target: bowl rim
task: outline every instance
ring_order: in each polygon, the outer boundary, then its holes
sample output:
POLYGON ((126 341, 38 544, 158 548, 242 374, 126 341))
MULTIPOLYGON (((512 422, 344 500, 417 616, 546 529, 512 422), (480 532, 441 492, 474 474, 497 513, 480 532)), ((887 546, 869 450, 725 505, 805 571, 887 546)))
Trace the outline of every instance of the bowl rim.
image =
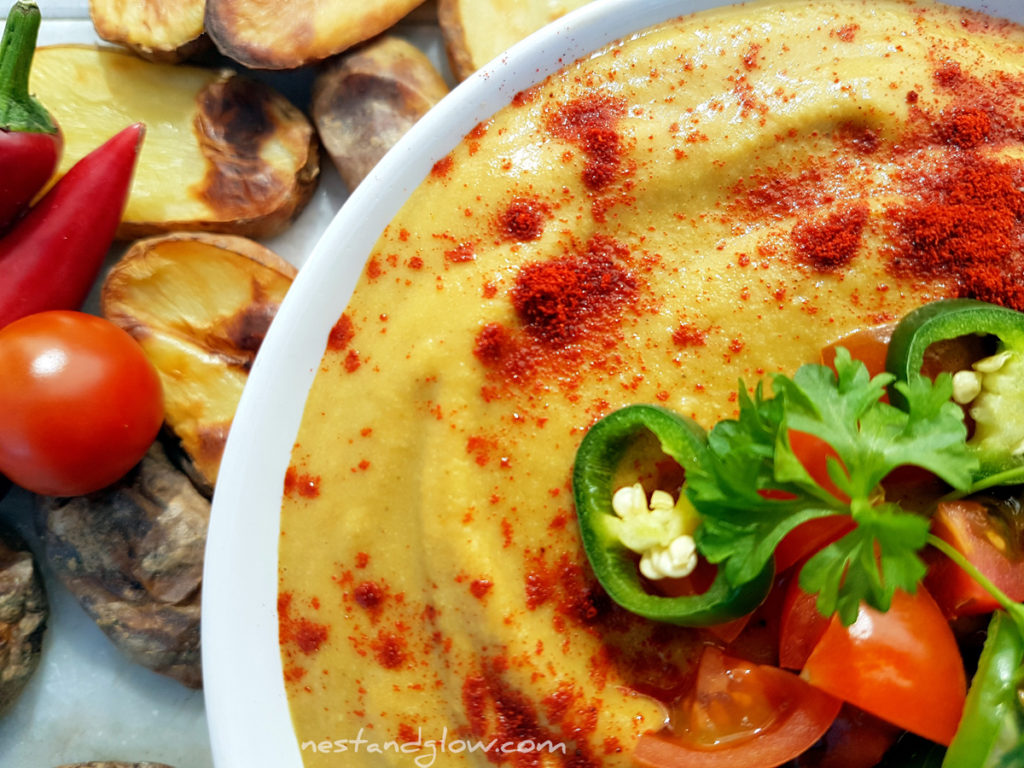
MULTIPOLYGON (((252 765, 302 768, 301 750, 292 727, 278 643, 277 605, 277 549, 283 481, 310 387, 318 369, 329 331, 347 304, 363 266, 378 237, 437 160, 448 154, 474 126, 511 102, 514 95, 577 60, 655 24, 707 9, 737 4, 715 0, 594 0, 530 35, 459 84, 405 134, 345 201, 308 255, 269 330, 252 367, 229 434, 212 505, 204 566, 201 626, 205 708, 215 768, 247 768, 252 765)), ((1024 10, 1017 0, 964 0, 949 3, 1024 22, 1024 10)))
POLYGON ((404 135, 344 202, 313 248, 287 294, 254 361, 229 434, 212 503, 203 576, 201 653, 204 672, 204 696, 214 764, 218 768, 244 768, 255 764, 289 768, 302 768, 300 749, 291 724, 278 644, 277 603, 277 549, 283 481, 309 390, 319 366, 329 331, 347 304, 363 266, 379 235, 438 160, 448 154, 474 126, 511 102, 514 95, 573 62, 657 23, 729 3, 715 0, 596 0, 558 19, 510 48, 458 85, 404 135))

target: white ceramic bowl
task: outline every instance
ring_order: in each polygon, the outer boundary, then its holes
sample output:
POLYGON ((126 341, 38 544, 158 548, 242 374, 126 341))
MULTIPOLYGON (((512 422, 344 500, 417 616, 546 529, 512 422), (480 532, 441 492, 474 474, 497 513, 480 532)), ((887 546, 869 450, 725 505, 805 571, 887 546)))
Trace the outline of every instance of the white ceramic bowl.
MULTIPOLYGON (((661 21, 724 4, 718 0, 596 0, 526 39, 454 89, 393 148, 342 207, 303 266, 267 336, 254 365, 231 430, 214 499, 206 556, 202 620, 204 688, 216 768, 300 768, 302 762, 289 715, 279 651, 276 607, 279 518, 283 481, 307 396, 330 329, 345 307, 366 259, 383 229, 438 159, 444 157, 475 125, 509 103, 514 95, 589 52, 661 21)), ((1024 4, 1019 0, 956 3, 1024 23, 1024 4)))

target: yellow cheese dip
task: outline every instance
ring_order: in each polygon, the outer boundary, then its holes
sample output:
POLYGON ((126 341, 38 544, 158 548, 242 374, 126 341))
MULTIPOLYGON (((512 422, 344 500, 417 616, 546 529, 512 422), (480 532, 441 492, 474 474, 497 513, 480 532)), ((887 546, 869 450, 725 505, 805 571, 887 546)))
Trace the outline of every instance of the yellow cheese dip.
POLYGON ((660 729, 689 682, 698 648, 710 634, 640 621, 610 604, 597 585, 580 547, 569 485, 575 450, 588 425, 615 408, 634 402, 661 403, 705 425, 734 414, 737 384, 818 360, 821 348, 853 330, 890 322, 915 305, 944 295, 971 295, 1013 303, 1020 247, 1006 245, 1020 225, 1014 194, 996 183, 1019 175, 1024 34, 1018 27, 925 1, 755 2, 688 17, 643 32, 545 80, 472 132, 437 166, 379 239, 348 308, 335 326, 307 403, 284 488, 280 550, 281 650, 297 739, 307 766, 420 765, 626 766, 639 733, 660 729), (982 211, 1002 234, 980 256, 968 226, 982 211))

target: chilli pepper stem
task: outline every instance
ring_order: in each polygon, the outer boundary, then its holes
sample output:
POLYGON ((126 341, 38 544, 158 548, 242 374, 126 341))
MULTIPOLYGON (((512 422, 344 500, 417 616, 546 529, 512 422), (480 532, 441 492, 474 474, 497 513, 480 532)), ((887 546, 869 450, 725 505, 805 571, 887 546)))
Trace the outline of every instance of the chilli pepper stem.
POLYGON ((8 15, 0 45, 0 130, 25 132, 56 133, 58 129, 52 118, 45 108, 29 94, 29 76, 41 19, 40 11, 35 3, 18 0, 8 15))

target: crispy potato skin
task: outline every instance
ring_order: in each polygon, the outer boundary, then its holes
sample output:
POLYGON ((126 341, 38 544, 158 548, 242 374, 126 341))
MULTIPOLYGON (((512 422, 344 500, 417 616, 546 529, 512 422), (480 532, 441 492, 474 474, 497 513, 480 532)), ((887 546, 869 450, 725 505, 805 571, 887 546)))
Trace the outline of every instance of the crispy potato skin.
MULTIPOLYGON (((201 230, 232 233, 255 238, 267 238, 283 232, 306 206, 316 189, 320 166, 318 137, 301 111, 266 85, 251 79, 232 77, 211 84, 198 95, 194 131, 202 153, 208 163, 206 176, 195 192, 214 213, 215 222, 201 230), (296 158, 304 156, 305 162, 286 173, 265 161, 264 148, 271 143, 279 143, 289 148, 296 158)), ((153 227, 125 225, 121 234, 126 237, 137 237, 169 231, 166 223, 153 227)), ((183 229, 188 227, 171 225, 170 229, 183 229)))
POLYGON ((285 231, 308 203, 316 189, 320 170, 319 139, 302 112, 269 87, 255 80, 232 76, 212 83, 197 94, 193 134, 207 163, 205 175, 191 192, 210 210, 209 221, 165 221, 155 222, 124 220, 118 230, 118 239, 133 239, 179 230, 205 231, 240 235, 255 238, 270 238, 285 231), (284 172, 267 163, 263 156, 264 147, 273 141, 290 148, 296 158, 305 157, 301 166, 284 172))
POLYGON ((101 314, 133 335, 159 373, 164 391, 165 424, 180 442, 187 459, 183 466, 203 493, 212 494, 229 428, 250 368, 270 324, 295 275, 295 267, 259 243, 243 237, 189 231, 137 240, 110 270, 101 289, 101 314))
POLYGON ((260 69, 289 69, 325 59, 383 32, 421 4, 424 0, 365 0, 355 3, 345 0, 298 0, 288 3, 281 3, 274 0, 206 0, 205 28, 219 50, 226 56, 248 67, 260 69))
POLYGON ((148 60, 165 63, 177 63, 197 56, 210 48, 211 44, 203 29, 203 12, 206 0, 180 0, 170 3, 159 0, 90 0, 89 9, 94 28, 101 39, 127 47, 137 55, 148 60))
POLYGON ((30 88, 53 113, 65 134, 65 150, 57 176, 111 135, 114 127, 142 121, 148 128, 135 171, 132 190, 117 234, 121 240, 183 230, 225 232, 257 238, 271 237, 283 232, 310 201, 319 179, 320 143, 311 121, 282 94, 266 84, 230 71, 148 62, 128 52, 105 46, 60 45, 39 47, 34 58, 30 88))
POLYGON ((452 71, 459 80, 463 80, 503 51, 525 37, 568 12, 586 4, 589 0, 438 0, 438 18, 452 71))
POLYGON ((467 33, 462 21, 461 4, 456 0, 438 0, 438 20, 444 41, 447 58, 451 69, 455 77, 460 81, 465 79, 479 67, 474 59, 467 41, 467 33))
POLYGON ((50 567, 104 633, 129 659, 195 689, 202 686, 199 633, 201 580, 207 526, 209 521, 209 501, 194 488, 187 476, 173 467, 157 442, 134 471, 109 488, 94 495, 66 498, 36 497, 36 523, 50 567))
POLYGON ((448 85, 426 55, 404 39, 384 34, 364 45, 334 59, 319 73, 314 83, 311 110, 320 139, 349 189, 355 188, 381 158, 419 118, 447 94, 448 85))

